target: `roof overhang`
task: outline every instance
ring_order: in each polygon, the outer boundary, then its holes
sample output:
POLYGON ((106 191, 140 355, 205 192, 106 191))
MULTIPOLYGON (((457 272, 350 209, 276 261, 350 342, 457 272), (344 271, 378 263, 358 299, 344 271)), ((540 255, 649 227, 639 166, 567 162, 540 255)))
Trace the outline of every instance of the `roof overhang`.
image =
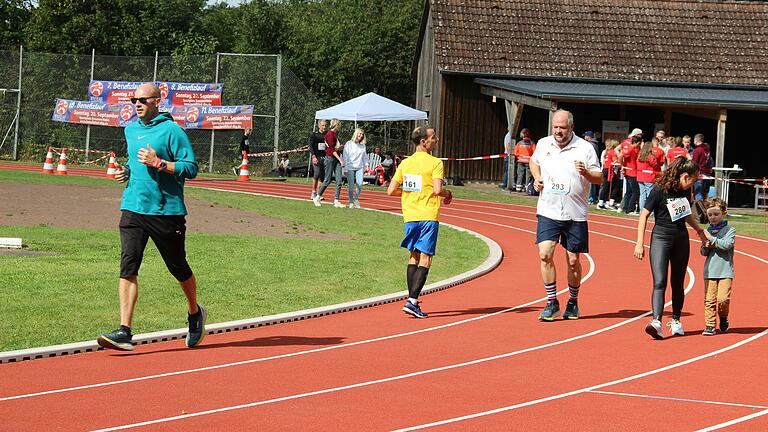
POLYGON ((694 84, 669 86, 658 83, 643 83, 633 84, 625 82, 620 83, 557 81, 529 79, 507 79, 475 78, 474 82, 480 85, 482 93, 512 101, 545 109, 553 108, 555 102, 576 102, 622 104, 655 105, 704 108, 728 108, 748 110, 768 110, 768 89, 720 88, 706 87, 694 84))

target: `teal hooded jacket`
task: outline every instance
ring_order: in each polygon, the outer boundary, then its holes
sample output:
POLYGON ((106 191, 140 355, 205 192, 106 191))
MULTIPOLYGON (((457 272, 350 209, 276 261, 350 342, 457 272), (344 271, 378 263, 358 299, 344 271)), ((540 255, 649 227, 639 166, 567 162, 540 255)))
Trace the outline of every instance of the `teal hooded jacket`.
POLYGON ((173 119, 169 113, 161 113, 146 124, 139 120, 128 125, 124 130, 127 146, 128 164, 127 162, 128 182, 122 196, 121 209, 144 215, 187 215, 183 194, 184 179, 196 178, 198 167, 193 149, 185 132, 173 119), (138 152, 140 148, 147 148, 149 144, 156 152, 158 157, 175 164, 173 174, 162 172, 138 162, 138 152))

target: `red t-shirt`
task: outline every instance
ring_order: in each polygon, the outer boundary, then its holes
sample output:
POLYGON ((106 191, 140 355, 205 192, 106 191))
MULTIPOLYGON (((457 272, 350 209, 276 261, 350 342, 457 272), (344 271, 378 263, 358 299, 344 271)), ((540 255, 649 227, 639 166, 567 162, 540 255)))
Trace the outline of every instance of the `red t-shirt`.
POLYGON ((638 159, 636 163, 637 169, 637 182, 651 183, 655 181, 656 175, 658 171, 660 166, 656 157, 653 153, 649 154, 646 161, 642 161, 638 159))
POLYGON ((673 162, 676 157, 687 157, 688 155, 688 151, 683 147, 673 147, 668 150, 667 155, 667 159, 670 165, 673 162))
POLYGON ((633 177, 637 177, 637 158, 639 151, 637 147, 632 146, 630 138, 626 138, 621 144, 621 149, 623 157, 623 165, 626 169, 624 171, 625 176, 633 177))
POLYGON ((613 164, 617 162, 616 148, 610 150, 606 150, 605 155, 605 159, 603 162, 603 167, 608 170, 608 181, 612 180, 614 175, 613 164))
POLYGON ((325 156, 333 156, 337 139, 335 132, 331 130, 326 133, 325 138, 326 147, 325 150, 325 156))

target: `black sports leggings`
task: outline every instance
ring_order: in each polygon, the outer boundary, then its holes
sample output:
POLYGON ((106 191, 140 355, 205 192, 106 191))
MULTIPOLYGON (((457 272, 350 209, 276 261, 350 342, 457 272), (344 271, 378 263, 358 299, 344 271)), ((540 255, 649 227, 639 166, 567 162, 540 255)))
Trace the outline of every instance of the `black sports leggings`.
POLYGON ((651 236, 649 257, 653 279, 652 309, 654 319, 660 319, 664 308, 664 301, 668 270, 671 264, 669 275, 672 294, 672 315, 674 320, 680 318, 684 302, 684 280, 690 252, 689 238, 687 231, 665 232, 654 229, 651 236))

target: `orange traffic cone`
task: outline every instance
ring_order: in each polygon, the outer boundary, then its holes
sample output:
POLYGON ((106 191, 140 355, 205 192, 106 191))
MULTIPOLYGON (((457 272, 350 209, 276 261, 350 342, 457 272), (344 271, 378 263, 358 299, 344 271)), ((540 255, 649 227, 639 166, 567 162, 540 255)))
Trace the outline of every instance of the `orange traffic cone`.
POLYGON ((54 172, 53 161, 53 151, 51 147, 49 147, 48 150, 42 171, 42 173, 47 174, 53 174, 54 172))
POLYGON ((107 171, 106 176, 107 178, 111 178, 114 179, 117 171, 115 163, 116 163, 116 160, 114 152, 110 152, 110 154, 107 171))
POLYGON ((62 150, 60 156, 59 165, 58 163, 57 169, 55 173, 57 175, 67 175, 67 161, 66 148, 62 148, 62 150))
POLYGON ((239 172, 239 177, 235 180, 238 181, 250 181, 249 175, 248 164, 248 156, 246 151, 243 151, 243 157, 241 165, 239 172))

